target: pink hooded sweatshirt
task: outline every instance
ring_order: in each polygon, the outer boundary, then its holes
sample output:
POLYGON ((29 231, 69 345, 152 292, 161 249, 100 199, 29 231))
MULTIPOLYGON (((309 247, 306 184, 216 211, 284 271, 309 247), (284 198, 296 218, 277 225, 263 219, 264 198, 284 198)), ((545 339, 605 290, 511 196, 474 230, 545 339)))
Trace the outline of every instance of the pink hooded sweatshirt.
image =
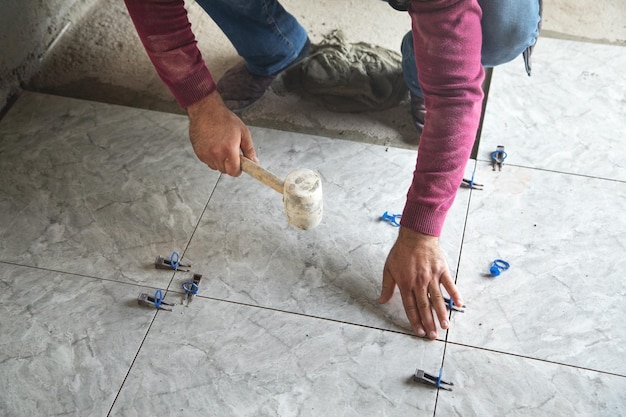
MULTIPOLYGON (((481 10, 476 0, 412 0, 410 12, 417 67, 427 109, 423 132, 420 139, 416 167, 401 220, 401 226, 429 235, 440 236, 448 210, 453 203, 472 149, 479 122, 483 95, 481 87, 484 75, 481 59, 481 10)), ((196 44, 183 0, 125 0, 126 4, 139 36, 158 74, 170 90, 181 107, 185 108, 202 99, 216 90, 216 84, 207 67, 196 44)))

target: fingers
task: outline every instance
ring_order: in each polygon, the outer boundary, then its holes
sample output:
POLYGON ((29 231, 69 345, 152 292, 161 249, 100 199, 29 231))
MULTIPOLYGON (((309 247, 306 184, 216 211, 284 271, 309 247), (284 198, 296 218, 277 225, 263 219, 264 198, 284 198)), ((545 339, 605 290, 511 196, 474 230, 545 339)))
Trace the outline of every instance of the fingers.
MULTIPOLYGON (((388 256, 384 267, 381 293, 377 302, 383 304, 387 302, 393 297, 396 285, 400 288, 401 297, 406 315, 415 334, 421 337, 427 336, 431 339, 437 338, 437 328, 432 311, 431 302, 429 298, 430 281, 439 282, 435 277, 436 273, 430 268, 426 269, 420 266, 420 262, 429 263, 428 259, 424 261, 415 258, 416 252, 411 248, 396 242, 388 256)), ((445 308, 440 299, 440 304, 445 308)))
POLYGON ((421 321, 421 325, 423 326, 423 330, 428 338, 433 340, 437 338, 437 328, 434 319, 432 311, 431 303, 428 296, 426 289, 415 289, 418 293, 414 295, 416 301, 417 307, 421 321))
POLYGON ((395 281, 392 276, 386 264, 383 271, 383 276, 381 293, 377 303, 383 304, 387 303, 393 297, 396 285, 395 281))
POLYGON ((250 131, 247 129, 241 134, 241 143, 240 147, 243 154, 245 156, 249 159, 258 164, 259 162, 254 147, 250 131))
MULTIPOLYGON (((423 327, 418 310, 418 304, 412 290, 408 289, 403 291, 401 287, 401 296, 406 315, 415 334, 420 337, 426 336, 426 332, 423 327)), ((383 276, 381 294, 378 301, 381 304, 387 303, 393 296, 397 283, 389 267, 390 261, 388 257, 383 272, 383 276)))
POLYGON ((227 174, 234 177, 241 175, 240 158, 238 152, 229 151, 227 155, 221 154, 215 154, 211 153, 208 157, 205 158, 205 162, 210 168, 218 171, 222 173, 227 174))
MULTIPOLYGON (((427 334, 422 325, 422 321, 420 317, 420 308, 418 307, 418 303, 412 291, 401 292, 401 296, 405 312, 413 330, 417 336, 422 337, 426 336, 427 334)), ((430 306, 427 307, 430 309, 430 306)))
MULTIPOLYGON (((207 165, 211 168, 234 177, 240 176, 242 172, 241 169, 239 139, 238 135, 229 140, 219 142, 203 152, 196 152, 207 165)), ((249 131, 246 129, 241 132, 241 149, 245 151, 244 155, 253 160, 258 161, 249 131), (244 146, 244 136, 245 138, 245 149, 244 146)))
POLYGON ((225 137, 226 140, 223 141, 221 145, 222 147, 221 151, 226 152, 226 156, 223 161, 223 169, 218 169, 222 172, 234 177, 239 177, 241 174, 240 148, 244 155, 256 162, 257 158, 249 129, 243 123, 242 122, 232 134, 232 137, 225 137))
POLYGON ((240 159, 238 154, 233 158, 226 158, 224 161, 224 168, 220 171, 234 177, 241 175, 240 159))
POLYGON ((438 285, 434 280, 429 283, 429 289, 430 301, 437 317, 439 319, 439 323, 442 329, 449 329, 448 312, 444 300, 438 285))

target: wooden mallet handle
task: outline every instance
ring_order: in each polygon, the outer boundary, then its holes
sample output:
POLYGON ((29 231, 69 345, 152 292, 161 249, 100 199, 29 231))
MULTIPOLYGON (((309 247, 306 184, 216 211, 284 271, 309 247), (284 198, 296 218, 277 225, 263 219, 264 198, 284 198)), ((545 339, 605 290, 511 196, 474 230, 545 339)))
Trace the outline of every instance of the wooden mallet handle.
POLYGON ((274 174, 268 171, 244 156, 240 156, 241 162, 241 169, 247 174, 273 189, 282 195, 284 192, 284 181, 278 177, 274 174))

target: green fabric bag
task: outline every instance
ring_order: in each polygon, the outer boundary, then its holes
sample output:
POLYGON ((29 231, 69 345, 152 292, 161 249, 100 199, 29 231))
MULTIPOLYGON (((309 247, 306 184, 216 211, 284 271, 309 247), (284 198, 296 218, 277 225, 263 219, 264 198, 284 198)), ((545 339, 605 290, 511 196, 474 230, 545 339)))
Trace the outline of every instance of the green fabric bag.
POLYGON ((313 45, 310 55, 286 73, 285 84, 288 89, 304 93, 318 98, 327 109, 338 112, 359 112, 388 109, 397 105, 406 98, 408 90, 403 79, 400 54, 382 47, 365 43, 348 44, 341 30, 335 30, 330 33, 317 45, 313 45))

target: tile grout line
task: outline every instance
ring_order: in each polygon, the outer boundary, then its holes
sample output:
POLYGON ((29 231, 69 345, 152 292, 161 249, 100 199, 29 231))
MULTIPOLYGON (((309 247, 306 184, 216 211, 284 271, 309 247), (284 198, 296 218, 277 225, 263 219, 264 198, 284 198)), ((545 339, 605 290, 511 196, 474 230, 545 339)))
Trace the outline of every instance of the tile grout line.
POLYGON ((499 354, 521 358, 522 359, 535 361, 570 368, 587 371, 623 378, 626 378, 626 374, 620 374, 618 373, 580 366, 546 359, 538 358, 516 353, 497 350, 484 347, 474 346, 458 342, 448 341, 446 337, 446 343, 457 346, 499 354))
POLYGON ((131 372, 145 341, 147 338, 150 330, 156 319, 158 312, 158 308, 154 313, 154 315, 147 330, 143 337, 139 346, 128 369, 112 403, 106 415, 110 416, 113 408, 116 403, 119 396, 123 388, 130 373, 131 372))
MULTIPOLYGON (((304 318, 320 320, 333 323, 341 324, 375 330, 408 336, 421 340, 430 341, 429 339, 421 338, 410 332, 406 331, 389 329, 353 322, 308 314, 271 307, 224 299, 207 296, 203 296, 197 295, 197 297, 209 300, 217 301, 247 307, 253 308, 302 317, 304 318)), ((437 339, 435 341, 441 342, 441 340, 437 339)))
POLYGON ((0 264, 4 264, 11 265, 23 268, 33 269, 37 270, 62 274, 102 281, 118 284, 129 285, 137 287, 159 289, 156 287, 139 283, 133 282, 122 281, 109 278, 101 277, 73 272, 49 268, 38 266, 17 263, 15 262, 0 260, 0 264))
MULTIPOLYGON (((159 310, 157 309, 154 314, 154 315, 130 365, 123 380, 109 409, 107 416, 110 416, 112 411, 125 384, 127 379, 130 374, 145 342, 154 323, 158 314, 159 310)), ((212 190, 202 211, 199 216, 198 220, 184 249, 182 258, 186 252, 196 231, 200 224, 202 218, 214 193, 222 174, 221 173, 212 190)), ((175 276, 175 270, 165 290, 165 297, 170 291, 169 289, 175 276)))
MULTIPOLYGON (((190 236, 188 240, 182 253, 181 260, 182 260, 187 252, 195 234, 199 227, 203 217, 214 194, 218 184, 224 174, 220 174, 213 187, 210 193, 206 203, 190 236)), ((174 278, 176 274, 175 270, 167 286, 166 293, 169 292, 174 278)))
MULTIPOLYGON (((469 216, 472 197, 474 189, 470 188, 469 197, 468 197, 466 210, 461 237, 461 244, 459 250, 459 255, 457 260, 455 281, 455 285, 458 282, 460 266, 463 250, 463 244, 467 228, 467 224, 469 216)), ((449 340, 450 329, 447 329, 444 341, 444 346, 441 363, 441 370, 444 366, 449 340)), ((439 396, 441 390, 437 387, 437 393, 435 399, 435 403, 433 413, 433 417, 436 417, 436 413, 439 396)), ((473 179, 478 168, 478 159, 474 159, 474 166, 472 172, 472 177, 473 179)), ((451 321, 452 313, 451 309, 448 314, 448 320, 451 321)))
MULTIPOLYGON (((600 180, 612 182, 622 183, 626 183, 626 180, 617 179, 613 178, 609 178, 586 174, 571 172, 562 171, 544 168, 524 165, 514 164, 509 163, 505 165, 513 167, 545 172, 557 174, 567 175, 585 178, 590 179, 600 180)), ((490 162, 489 160, 483 159, 476 159, 477 163, 480 162, 490 162)))
MULTIPOLYGON (((446 355, 448 343, 448 337, 449 333, 450 332, 446 331, 446 335, 445 337, 443 350, 442 354, 442 358, 440 368, 440 370, 442 370, 444 366, 446 355)), ((439 395, 441 391, 441 390, 438 386, 437 388, 437 392, 435 397, 435 401, 433 413, 433 417, 436 417, 436 412, 438 403, 439 395)), ((451 311, 450 314, 451 316, 451 311)))
MULTIPOLYGON (((456 270, 456 274, 454 282, 456 284, 458 280, 459 276, 459 272, 460 266, 463 250, 463 246, 466 233, 467 229, 467 224, 470 213, 470 208, 474 189, 470 188, 469 196, 467 201, 467 205, 463 225, 461 236, 461 244, 459 250, 459 255, 457 261, 456 270)), ((473 179, 478 168, 478 160, 474 160, 474 166, 472 174, 473 179)), ((451 317, 451 311, 450 314, 451 317)))

